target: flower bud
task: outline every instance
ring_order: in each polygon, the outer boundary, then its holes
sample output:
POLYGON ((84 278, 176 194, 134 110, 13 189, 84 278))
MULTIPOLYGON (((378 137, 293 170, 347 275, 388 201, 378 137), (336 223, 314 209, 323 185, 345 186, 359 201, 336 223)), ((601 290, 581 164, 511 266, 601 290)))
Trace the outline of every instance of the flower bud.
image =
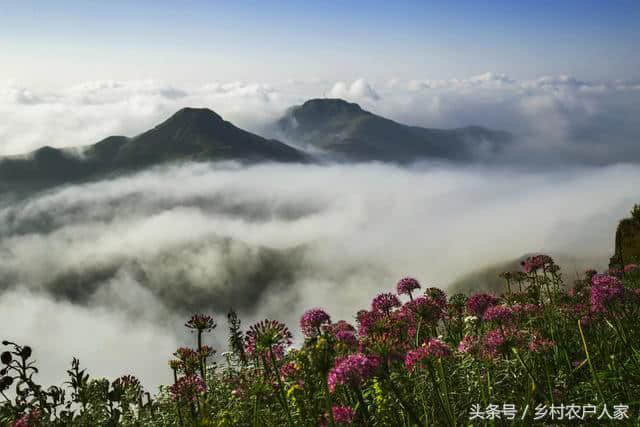
POLYGON ((31 347, 27 346, 22 347, 21 356, 24 359, 28 359, 31 355, 32 354, 32 350, 31 347))
POLYGON ((8 365, 12 360, 12 356, 10 352, 6 351, 0 355, 0 359, 3 364, 8 365))

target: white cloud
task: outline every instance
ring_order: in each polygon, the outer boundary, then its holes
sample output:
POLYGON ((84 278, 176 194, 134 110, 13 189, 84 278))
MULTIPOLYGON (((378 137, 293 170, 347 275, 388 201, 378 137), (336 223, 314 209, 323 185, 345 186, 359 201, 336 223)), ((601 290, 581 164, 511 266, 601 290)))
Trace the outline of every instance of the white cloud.
POLYGON ((640 132, 640 124, 636 119, 640 111, 640 83, 632 81, 590 82, 566 75, 547 76, 525 81, 516 80, 504 74, 488 72, 480 75, 457 79, 404 81, 397 79, 379 84, 361 79, 350 82, 304 82, 294 81, 274 85, 257 82, 213 82, 202 86, 180 87, 157 81, 101 81, 87 82, 57 91, 39 91, 11 82, 0 89, 0 154, 18 154, 46 145, 61 147, 91 144, 113 134, 133 136, 154 126, 180 108, 188 106, 212 108, 226 119, 245 129, 270 136, 268 125, 283 114, 287 108, 311 98, 326 96, 346 98, 375 113, 412 125, 443 128, 478 125, 511 131, 524 138, 526 155, 519 146, 520 159, 558 158, 593 163, 640 160, 640 147, 637 143, 640 132))
POLYGON ((350 85, 344 82, 336 82, 327 95, 328 97, 335 98, 342 98, 354 101, 378 101, 380 98, 379 94, 373 88, 370 84, 363 79, 358 79, 353 82, 350 85))

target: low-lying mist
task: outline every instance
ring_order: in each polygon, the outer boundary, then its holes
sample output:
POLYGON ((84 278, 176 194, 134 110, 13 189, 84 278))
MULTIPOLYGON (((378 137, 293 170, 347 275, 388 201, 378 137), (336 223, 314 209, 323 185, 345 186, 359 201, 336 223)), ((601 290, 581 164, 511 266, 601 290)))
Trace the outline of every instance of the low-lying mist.
POLYGON ((243 167, 233 163, 187 164, 158 168, 131 176, 56 189, 16 201, 0 203, 0 319, 3 337, 33 346, 44 383, 60 383, 72 356, 77 356, 92 375, 113 377, 127 373, 137 374, 149 388, 171 380, 166 361, 178 345, 191 343, 192 338, 181 326, 193 311, 217 315, 220 324, 209 342, 224 352, 226 345, 225 313, 231 306, 238 310, 245 326, 265 316, 287 321, 293 331, 304 309, 324 306, 334 318, 352 320, 356 311, 367 306, 372 295, 392 287, 398 278, 412 274, 426 285, 446 288, 457 279, 494 264, 515 259, 526 253, 542 251, 567 262, 562 266, 568 279, 588 267, 605 268, 612 251, 616 225, 637 199, 640 182, 640 165, 618 165, 598 168, 568 167, 542 172, 491 167, 462 167, 424 163, 407 169, 383 164, 337 165, 266 165, 243 167))

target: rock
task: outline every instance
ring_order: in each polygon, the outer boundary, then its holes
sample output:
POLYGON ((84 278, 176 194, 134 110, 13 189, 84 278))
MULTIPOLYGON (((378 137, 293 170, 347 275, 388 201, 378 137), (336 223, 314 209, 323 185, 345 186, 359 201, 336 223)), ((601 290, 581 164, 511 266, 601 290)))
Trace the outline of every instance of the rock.
POLYGON ((640 260, 640 218, 635 217, 621 220, 617 228, 615 240, 615 251, 614 255, 610 260, 609 268, 621 268, 630 263, 638 263, 640 260))

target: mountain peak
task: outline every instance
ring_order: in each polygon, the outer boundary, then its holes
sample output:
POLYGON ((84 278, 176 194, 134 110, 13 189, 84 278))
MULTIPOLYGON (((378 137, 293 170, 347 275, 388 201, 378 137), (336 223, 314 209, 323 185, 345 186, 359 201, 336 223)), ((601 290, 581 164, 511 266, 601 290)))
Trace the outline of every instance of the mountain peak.
POLYGON ((436 158, 461 161, 479 158, 498 152, 503 146, 511 141, 511 135, 505 132, 491 130, 475 126, 458 129, 431 129, 405 125, 364 110, 358 104, 339 99, 313 99, 291 109, 276 124, 278 131, 287 139, 302 146, 322 151, 341 159, 364 161, 378 160, 405 163, 415 161, 422 158, 436 158))
POLYGON ((179 110, 163 122, 152 129, 136 137, 136 139, 148 139, 147 136, 152 136, 152 139, 157 139, 160 134, 162 139, 180 140, 191 140, 204 136, 208 136, 216 134, 223 130, 234 126, 224 120, 220 115, 208 108, 197 108, 187 107, 179 110))
POLYGON ((196 124, 215 123, 219 123, 224 121, 221 116, 212 110, 207 108, 199 108, 187 107, 179 110, 159 126, 173 125, 172 126, 182 127, 196 124))
POLYGON ((190 118, 197 118, 201 117, 222 119, 217 113, 212 110, 208 108, 185 107, 177 111, 172 117, 173 118, 187 117, 190 118))
POLYGON ((296 110, 304 114, 323 115, 359 114, 366 112, 357 104, 349 102, 339 98, 315 98, 307 101, 296 110))

